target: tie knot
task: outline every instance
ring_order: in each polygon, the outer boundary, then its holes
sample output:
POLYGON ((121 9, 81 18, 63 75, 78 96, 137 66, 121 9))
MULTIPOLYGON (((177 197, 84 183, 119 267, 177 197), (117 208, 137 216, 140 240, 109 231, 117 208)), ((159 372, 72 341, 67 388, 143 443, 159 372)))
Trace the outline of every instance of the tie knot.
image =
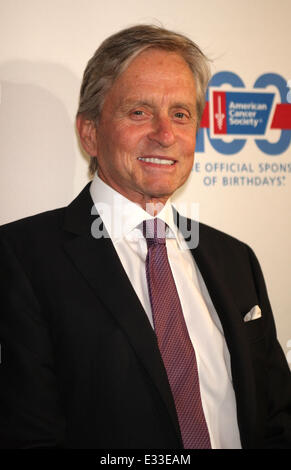
POLYGON ((165 222, 160 219, 156 218, 152 219, 146 220, 143 223, 143 234, 147 242, 148 247, 153 244, 165 244, 166 229, 166 225, 165 222))

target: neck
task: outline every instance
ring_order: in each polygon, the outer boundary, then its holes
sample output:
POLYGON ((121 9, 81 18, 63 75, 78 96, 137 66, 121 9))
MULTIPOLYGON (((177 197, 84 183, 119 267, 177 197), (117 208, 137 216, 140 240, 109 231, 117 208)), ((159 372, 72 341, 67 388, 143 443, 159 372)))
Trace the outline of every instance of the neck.
POLYGON ((152 216, 155 216, 162 210, 168 199, 168 197, 162 198, 145 197, 140 205, 146 212, 152 216))
POLYGON ((152 216, 156 216, 163 208, 170 196, 170 195, 161 196, 155 197, 157 196, 151 196, 140 192, 128 190, 117 185, 112 181, 107 178, 105 178, 102 172, 98 170, 98 175, 100 179, 101 179, 108 185, 118 192, 126 198, 142 207, 144 210, 152 216))

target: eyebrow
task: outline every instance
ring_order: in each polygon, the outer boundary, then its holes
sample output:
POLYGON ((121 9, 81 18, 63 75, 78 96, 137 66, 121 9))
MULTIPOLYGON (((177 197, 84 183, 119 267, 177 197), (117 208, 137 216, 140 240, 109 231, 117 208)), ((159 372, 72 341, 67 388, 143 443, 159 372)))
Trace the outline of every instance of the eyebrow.
POLYGON ((127 99, 123 101, 121 101, 120 106, 123 110, 124 107, 125 109, 129 108, 133 106, 149 106, 153 107, 154 105, 150 100, 146 101, 138 99, 127 99))
MULTIPOLYGON (((156 108, 156 104, 152 101, 150 99, 148 100, 135 99, 130 98, 125 100, 120 103, 120 107, 122 110, 126 110, 131 108, 132 106, 136 107, 137 106, 142 106, 156 108)), ((181 108, 185 109, 192 115, 196 110, 196 106, 195 106, 191 103, 179 101, 172 103, 171 108, 181 108)))

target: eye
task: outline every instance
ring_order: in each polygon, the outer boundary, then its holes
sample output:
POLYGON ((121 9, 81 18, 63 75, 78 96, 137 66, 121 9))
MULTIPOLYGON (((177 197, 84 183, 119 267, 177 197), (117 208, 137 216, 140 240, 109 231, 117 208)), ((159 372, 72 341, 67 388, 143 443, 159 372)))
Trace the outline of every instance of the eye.
POLYGON ((130 117, 133 119, 137 120, 142 119, 145 117, 145 112, 143 110, 137 109, 136 110, 132 110, 130 113, 130 117))
POLYGON ((129 115, 131 119, 137 121, 141 121, 146 120, 149 116, 149 112, 145 110, 139 109, 135 109, 130 111, 129 115))
POLYGON ((178 113, 177 111, 174 115, 174 117, 178 119, 178 120, 182 120, 184 121, 189 119, 189 115, 187 113, 180 111, 178 113))

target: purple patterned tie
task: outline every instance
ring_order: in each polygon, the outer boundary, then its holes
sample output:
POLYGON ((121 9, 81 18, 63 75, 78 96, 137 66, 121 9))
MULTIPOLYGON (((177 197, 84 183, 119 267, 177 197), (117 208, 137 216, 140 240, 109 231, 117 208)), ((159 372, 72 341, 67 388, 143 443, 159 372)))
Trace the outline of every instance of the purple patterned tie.
POLYGON ((210 440, 201 401, 197 364, 194 349, 191 342, 185 322, 177 290, 168 259, 165 241, 165 223, 160 219, 155 218, 143 222, 143 233, 148 245, 148 251, 146 261, 146 274, 155 330, 161 355, 163 360, 174 399, 180 427, 184 449, 207 449, 211 448, 210 440))

